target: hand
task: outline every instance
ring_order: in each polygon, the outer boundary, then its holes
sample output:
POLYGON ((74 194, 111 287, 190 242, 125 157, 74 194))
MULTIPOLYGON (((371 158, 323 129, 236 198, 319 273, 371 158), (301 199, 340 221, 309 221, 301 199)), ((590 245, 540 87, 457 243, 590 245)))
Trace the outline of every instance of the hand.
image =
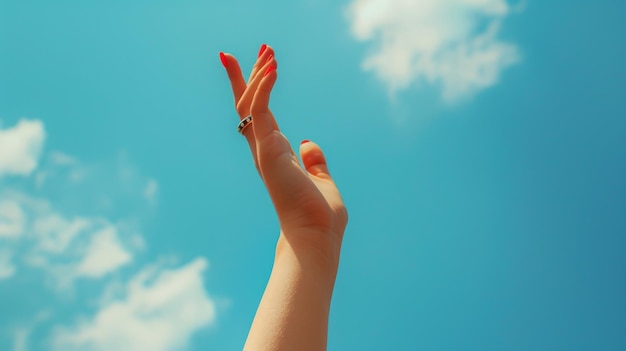
POLYGON ((263 45, 247 82, 244 80, 240 66, 235 57, 228 54, 220 53, 220 58, 228 74, 231 84, 237 112, 241 120, 251 114, 254 122, 243 131, 249 144, 257 169, 265 184, 278 215, 281 231, 278 248, 282 245, 297 246, 304 245, 307 249, 316 248, 325 256, 338 260, 341 243, 347 220, 347 212, 339 192, 329 172, 324 154, 318 145, 309 141, 304 141, 300 146, 301 167, 298 160, 287 139, 280 131, 277 123, 269 107, 270 94, 277 78, 275 51, 271 47, 263 45))

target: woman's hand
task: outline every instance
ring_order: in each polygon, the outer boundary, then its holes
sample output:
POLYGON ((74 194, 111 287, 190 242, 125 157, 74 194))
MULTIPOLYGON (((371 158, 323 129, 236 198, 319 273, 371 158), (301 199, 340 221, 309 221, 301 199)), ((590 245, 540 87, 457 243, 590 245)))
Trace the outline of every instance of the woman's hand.
POLYGON ((244 79, 239 63, 232 55, 220 53, 220 58, 228 74, 231 84, 237 112, 241 120, 251 114, 254 122, 243 131, 252 153, 256 167, 267 188, 278 215, 281 231, 278 247, 279 252, 284 244, 296 249, 303 245, 308 251, 312 249, 336 264, 338 260, 340 247, 347 220, 347 213, 341 196, 329 172, 324 155, 318 145, 306 140, 301 143, 299 151, 303 166, 302 168, 286 137, 281 133, 269 106, 270 94, 277 78, 277 64, 273 48, 263 45, 247 82, 244 79))
POLYGON ((250 114, 254 120, 243 132, 249 144, 257 168, 267 188, 278 215, 281 230, 271 275, 243 350, 283 350, 318 351, 326 349, 329 308, 338 266, 340 246, 347 221, 347 213, 339 192, 328 171, 325 158, 317 144, 306 141, 300 145, 301 166, 287 139, 280 131, 269 106, 270 94, 277 77, 274 49, 263 44, 247 83, 243 78, 239 64, 233 56, 220 52, 220 58, 228 73, 234 95, 236 109, 241 120, 250 114))

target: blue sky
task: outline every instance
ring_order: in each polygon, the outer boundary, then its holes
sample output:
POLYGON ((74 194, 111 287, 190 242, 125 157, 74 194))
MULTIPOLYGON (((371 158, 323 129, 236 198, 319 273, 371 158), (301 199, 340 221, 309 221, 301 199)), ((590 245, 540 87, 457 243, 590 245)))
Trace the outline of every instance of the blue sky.
POLYGON ((219 50, 236 54, 244 67, 250 67, 262 42, 272 45, 277 52, 279 79, 272 97, 272 108, 282 129, 294 146, 302 139, 316 140, 324 149, 350 213, 330 319, 329 350, 622 350, 626 348, 626 83, 626 22, 622 21, 626 5, 615 1, 473 1, 325 0, 252 2, 248 1, 30 1, 0 0, 0 349, 12 351, 70 350, 240 350, 270 272, 278 228, 271 204, 254 169, 245 141, 235 131, 237 121, 227 80, 218 59, 219 50))

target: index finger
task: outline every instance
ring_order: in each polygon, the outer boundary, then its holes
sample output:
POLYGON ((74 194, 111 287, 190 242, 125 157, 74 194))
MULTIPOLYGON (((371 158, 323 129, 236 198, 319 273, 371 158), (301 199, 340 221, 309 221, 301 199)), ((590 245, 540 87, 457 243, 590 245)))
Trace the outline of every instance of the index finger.
POLYGON ((220 59, 226 71, 230 81, 233 94, 234 98, 235 106, 238 103, 245 90, 247 85, 242 73, 240 66, 238 62, 234 56, 220 52, 220 59))

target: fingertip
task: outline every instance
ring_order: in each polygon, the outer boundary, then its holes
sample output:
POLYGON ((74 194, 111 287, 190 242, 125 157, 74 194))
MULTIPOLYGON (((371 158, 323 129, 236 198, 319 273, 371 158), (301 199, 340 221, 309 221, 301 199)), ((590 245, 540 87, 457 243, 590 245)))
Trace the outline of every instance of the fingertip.
POLYGON ((300 147, 300 154, 304 168, 311 174, 315 176, 322 177, 330 178, 326 160, 323 152, 319 145, 311 141, 307 140, 302 140, 300 147))
MULTIPOLYGON (((305 139, 301 141, 300 146, 300 150, 302 154, 313 155, 313 153, 317 154, 318 153, 322 155, 323 158, 323 153, 321 149, 318 144, 307 139, 305 139)), ((322 161, 325 163, 325 160, 322 161)))
POLYGON ((241 70, 238 63, 237 59, 232 54, 224 52, 220 52, 219 54, 220 62, 221 62, 223 66, 229 74, 232 72, 241 74, 241 70))
POLYGON ((272 47, 267 44, 264 48, 263 45, 261 50, 256 62, 254 66, 248 81, 250 85, 257 75, 260 75, 260 78, 262 78, 267 69, 266 67, 273 62, 275 62, 274 51, 272 47))
POLYGON ((229 68, 228 67, 228 61, 225 53, 223 52, 219 52, 219 57, 222 64, 225 69, 229 68))
POLYGON ((236 58, 232 54, 224 52, 220 52, 219 55, 220 61, 226 70, 228 74, 233 73, 239 75, 241 75, 241 70, 239 66, 239 64, 236 58))
POLYGON ((270 66, 269 66, 263 75, 265 77, 266 77, 271 73, 276 71, 276 63, 275 63, 270 66))
POLYGON ((274 50, 271 46, 267 45, 261 54, 258 56, 257 61, 262 65, 269 60, 269 58, 274 56, 275 55, 275 51, 274 50))
POLYGON ((263 43, 260 48, 258 55, 259 58, 264 52, 267 48, 267 44, 263 43))

